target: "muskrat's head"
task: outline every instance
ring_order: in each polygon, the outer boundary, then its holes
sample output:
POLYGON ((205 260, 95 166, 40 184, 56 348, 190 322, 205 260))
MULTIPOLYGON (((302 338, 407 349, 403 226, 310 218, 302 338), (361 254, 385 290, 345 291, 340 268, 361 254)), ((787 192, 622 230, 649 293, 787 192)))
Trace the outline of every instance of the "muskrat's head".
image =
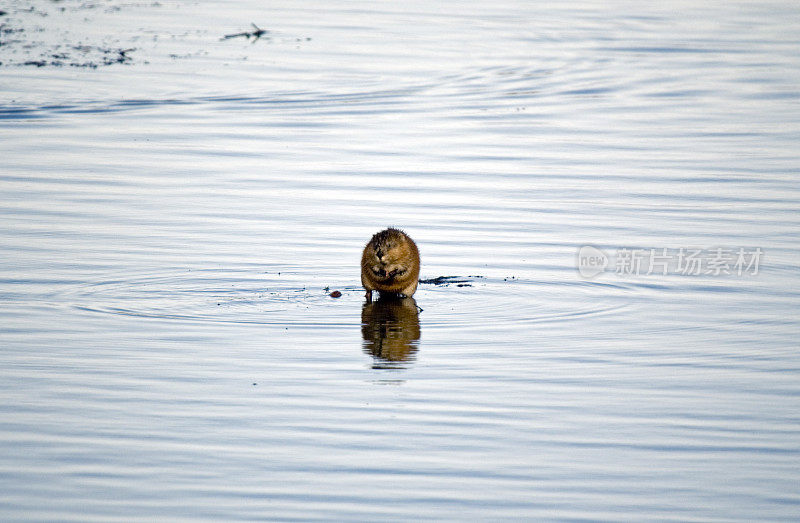
POLYGON ((409 268, 409 252, 408 239, 404 233, 396 229, 389 228, 374 235, 370 242, 365 250, 365 265, 377 280, 383 281, 390 280, 405 273, 409 268))

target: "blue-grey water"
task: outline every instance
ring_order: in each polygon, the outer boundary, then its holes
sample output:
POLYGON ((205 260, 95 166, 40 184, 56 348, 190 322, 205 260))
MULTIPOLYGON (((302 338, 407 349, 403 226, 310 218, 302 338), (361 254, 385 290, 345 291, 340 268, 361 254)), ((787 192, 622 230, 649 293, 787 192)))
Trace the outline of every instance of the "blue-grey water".
POLYGON ((632 2, 291 2, 12 2, 0 17, 0 519, 65 521, 208 520, 573 520, 786 521, 800 518, 800 9, 794 1, 636 3, 632 2), (421 248, 423 282, 412 302, 365 304, 359 280, 360 249, 374 232, 391 225, 402 227, 421 248))

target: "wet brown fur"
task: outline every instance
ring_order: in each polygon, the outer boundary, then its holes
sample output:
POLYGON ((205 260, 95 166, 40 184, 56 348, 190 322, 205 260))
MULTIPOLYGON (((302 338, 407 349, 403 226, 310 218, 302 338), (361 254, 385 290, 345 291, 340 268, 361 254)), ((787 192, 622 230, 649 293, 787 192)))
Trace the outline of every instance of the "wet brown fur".
POLYGON ((420 259, 417 246, 411 238, 400 230, 393 228, 389 228, 375 234, 365 247, 362 254, 361 265, 361 280, 366 292, 367 301, 371 300, 372 291, 409 297, 413 295, 418 285, 420 268, 420 259))

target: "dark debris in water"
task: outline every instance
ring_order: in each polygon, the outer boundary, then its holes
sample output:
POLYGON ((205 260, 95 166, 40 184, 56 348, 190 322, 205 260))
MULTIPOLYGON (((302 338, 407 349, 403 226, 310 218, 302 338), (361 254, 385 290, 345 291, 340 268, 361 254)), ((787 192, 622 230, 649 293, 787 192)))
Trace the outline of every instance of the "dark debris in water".
POLYGON ((56 67, 78 67, 95 69, 101 66, 106 66, 114 64, 129 64, 132 60, 128 53, 135 51, 135 48, 125 49, 98 48, 89 46, 74 46, 74 50, 78 51, 82 56, 93 55, 95 58, 82 60, 81 58, 67 52, 60 52, 54 53, 44 59, 30 60, 21 63, 20 65, 28 66, 43 67, 47 66, 56 67))
POLYGON ((242 32, 231 34, 226 35, 221 39, 223 40, 240 37, 243 37, 248 39, 253 38, 254 42, 270 31, 262 29, 252 22, 251 25, 255 30, 247 32, 242 32))
POLYGON ((459 287, 471 287, 472 280, 467 278, 483 278, 480 276, 471 276, 467 277, 453 276, 439 276, 439 277, 427 279, 422 279, 418 282, 421 284, 429 284, 439 286, 447 286, 451 284, 455 284, 459 287))
MULTIPOLYGON (((75 12, 82 12, 96 9, 102 4, 86 2, 76 4, 62 5, 49 4, 38 7, 0 9, 0 66, 53 67, 74 67, 95 69, 99 67, 120 64, 130 64, 133 60, 132 54, 136 49, 120 42, 120 35, 112 33, 104 35, 102 31, 93 38, 85 35, 78 41, 70 41, 70 31, 68 14, 75 12)), ((115 12, 121 10, 120 6, 103 4, 105 12, 115 12)), ((156 1, 149 6, 161 6, 156 1)))
MULTIPOLYGON (((250 22, 253 29, 252 31, 245 31, 224 35, 221 39, 222 41, 240 37, 248 39, 248 40, 252 38, 254 43, 260 39, 272 42, 273 38, 270 34, 269 30, 262 29, 254 23, 250 22)), ((295 42, 304 42, 311 41, 311 37, 295 37, 291 39, 295 42)))
MULTIPOLYGON (((35 6, 21 6, 22 2, 13 2, 0 8, 0 67, 60 68, 65 67, 96 69, 101 67, 136 64, 148 64, 152 53, 165 48, 153 46, 167 38, 184 46, 160 56, 174 59, 188 59, 209 54, 210 50, 180 41, 189 35, 206 34, 204 30, 181 34, 164 33, 151 27, 138 27, 118 21, 118 13, 129 21, 134 19, 131 10, 157 9, 163 6, 158 0, 130 2, 126 0, 106 0, 102 2, 78 0, 54 0, 38 2, 35 6)), ((310 37, 301 38, 284 35, 251 24, 253 29, 224 35, 221 40, 244 38, 254 43, 258 41, 283 44, 310 41, 310 37)))

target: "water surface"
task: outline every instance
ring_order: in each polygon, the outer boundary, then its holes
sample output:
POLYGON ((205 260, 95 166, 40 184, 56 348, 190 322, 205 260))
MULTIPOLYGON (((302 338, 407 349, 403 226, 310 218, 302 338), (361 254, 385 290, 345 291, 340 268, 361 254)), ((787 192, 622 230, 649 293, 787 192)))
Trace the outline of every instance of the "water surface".
POLYGON ((800 509, 799 203, 800 81, 800 13, 792 2, 672 3, 664 7, 590 2, 561 7, 509 1, 482 5, 311 2, 279 7, 254 2, 12 3, 0 18, 0 158, 0 514, 4 520, 259 519, 281 520, 534 519, 571 520, 792 520, 800 509), (357 273, 361 249, 373 232, 390 225, 402 227, 421 247, 423 283, 411 303, 365 304, 357 273), (588 245, 607 257, 605 270, 589 278, 578 272, 578 250, 588 245), (699 251, 700 271, 682 270, 678 254, 699 251), (738 253, 761 253, 757 265, 736 268, 738 253), (224 36, 253 30, 252 24, 269 31, 259 38, 224 36), (669 256, 666 266, 649 266, 652 252, 669 256), (639 266, 625 265, 626 252, 642 256, 639 266), (713 267, 717 248, 729 257, 713 267))

